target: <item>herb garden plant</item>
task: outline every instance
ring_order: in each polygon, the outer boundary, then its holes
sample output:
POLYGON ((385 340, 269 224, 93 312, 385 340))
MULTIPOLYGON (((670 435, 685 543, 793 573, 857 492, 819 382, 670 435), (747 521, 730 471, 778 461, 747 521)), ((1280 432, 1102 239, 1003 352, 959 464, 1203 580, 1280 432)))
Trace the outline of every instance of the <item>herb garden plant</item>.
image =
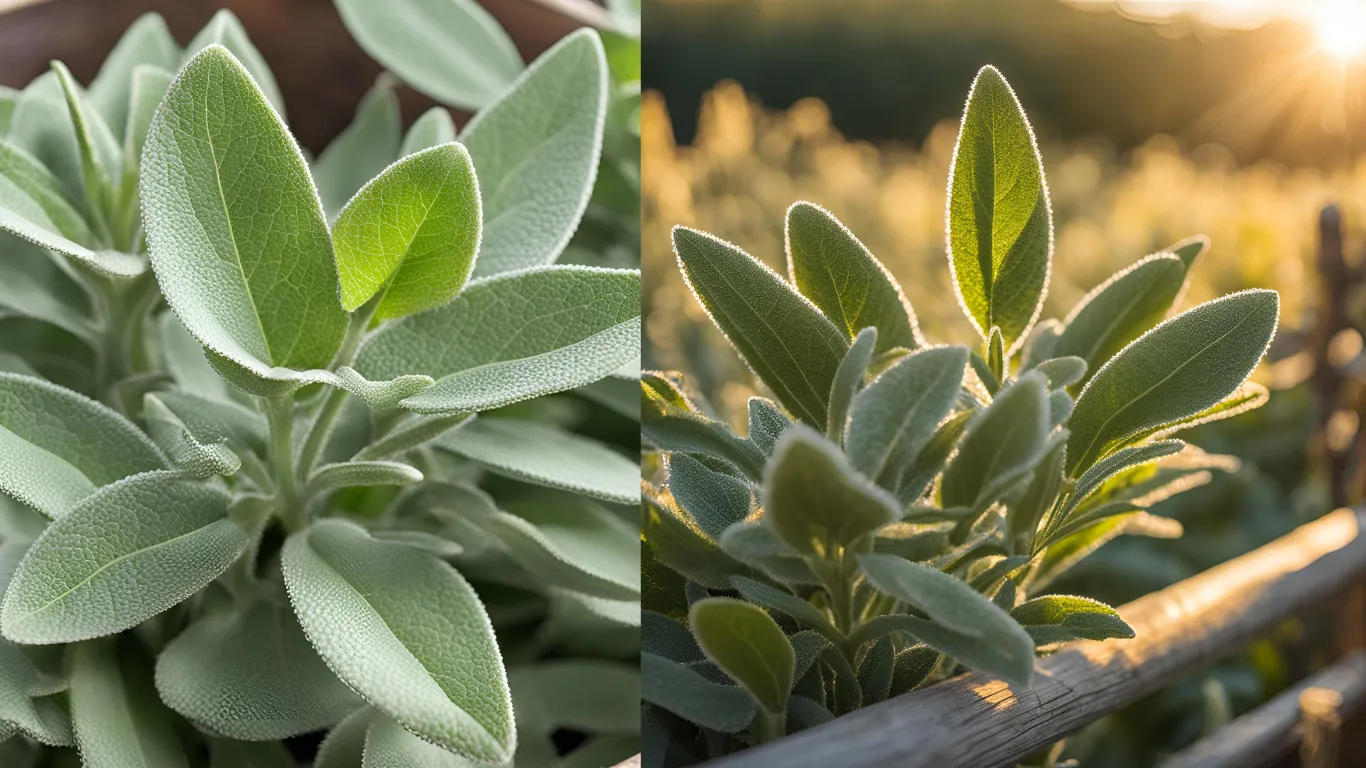
POLYGON ((677 372, 647 372, 642 378, 643 435, 659 452, 647 454, 643 515, 645 596, 642 647, 645 761, 654 766, 682 765, 743 749, 903 693, 968 668, 1000 677, 1014 687, 1030 685, 1035 656, 1065 642, 1134 636, 1115 609, 1087 598, 1048 594, 1049 584, 1074 563, 1120 533, 1179 536, 1180 524, 1144 511, 1154 502, 1202 482, 1227 462, 1171 436, 1185 427, 1238 414, 1265 402, 1266 390, 1247 381, 1276 331, 1279 297, 1261 289, 1232 294, 1169 317, 1207 240, 1195 237, 1139 261, 1098 286, 1061 321, 1038 322, 1051 268, 1052 221, 1042 164, 1026 116, 999 71, 981 70, 969 95, 949 177, 946 250, 959 300, 982 341, 978 349, 933 344, 922 334, 910 305, 886 269, 831 214, 808 202, 791 206, 786 223, 788 280, 727 242, 680 226, 673 233, 680 268, 703 308, 775 399, 751 398, 746 438, 709 416, 677 372))
MULTIPOLYGON (((275 79, 233 15, 223 11, 183 50, 155 14, 136 21, 86 89, 59 62, 0 109, 0 649, 0 764, 116 766, 338 766, 608 765, 638 750, 639 571, 634 515, 638 449, 639 271, 554 263, 574 236, 594 188, 611 96, 607 60, 598 34, 581 29, 482 93, 475 118, 458 135, 445 109, 432 110, 401 136, 391 76, 382 78, 348 129, 310 165, 289 132, 275 79)), ((506 37, 489 18, 481 33, 506 37)), ((488 53, 470 42, 472 63, 488 53)))

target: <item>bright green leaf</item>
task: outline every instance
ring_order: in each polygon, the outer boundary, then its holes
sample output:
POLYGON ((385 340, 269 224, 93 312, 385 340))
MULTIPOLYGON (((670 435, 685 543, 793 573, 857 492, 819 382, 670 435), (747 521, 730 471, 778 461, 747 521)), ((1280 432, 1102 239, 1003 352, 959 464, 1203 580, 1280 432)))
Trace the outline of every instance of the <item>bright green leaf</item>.
POLYGON ((727 598, 707 598, 694 604, 690 610, 689 625, 704 653, 725 672, 749 691, 764 709, 771 713, 785 713, 794 673, 794 654, 789 640, 775 621, 764 610, 745 602, 727 598))
POLYGON ((1039 646, 1080 639, 1101 640, 1116 638, 1134 638, 1135 632, 1112 607, 1089 598, 1064 595, 1047 595, 1030 600, 1012 609, 1011 614, 1030 634, 1039 646))
POLYGON ((1092 371, 1097 370, 1122 348, 1162 320, 1182 289, 1186 275, 1186 268, 1179 258, 1166 253, 1160 253, 1148 257, 1112 276, 1082 299, 1067 317, 1064 328, 1051 352, 1053 356, 1076 356, 1084 360, 1092 371))
POLYGON ((1046 383, 1042 374, 1031 372, 1021 377, 974 417, 955 457, 944 472, 941 489, 942 504, 946 507, 965 507, 977 509, 997 498, 1002 491, 1025 476, 1041 458, 1050 427, 1046 383))

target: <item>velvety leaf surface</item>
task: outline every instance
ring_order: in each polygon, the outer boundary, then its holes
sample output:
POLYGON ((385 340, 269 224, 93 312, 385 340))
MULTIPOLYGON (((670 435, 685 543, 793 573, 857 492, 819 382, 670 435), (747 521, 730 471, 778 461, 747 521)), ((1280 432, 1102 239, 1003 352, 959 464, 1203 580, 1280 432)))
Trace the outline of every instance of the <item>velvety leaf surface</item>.
POLYGON ((694 604, 690 610, 689 624, 700 646, 707 656, 731 677, 745 687, 766 710, 772 713, 784 713, 793 679, 794 656, 791 644, 777 623, 762 609, 742 601, 726 598, 707 598, 694 604))
POLYGON ((97 488, 136 473, 166 467, 165 460, 160 451, 136 426, 110 408, 71 391, 30 376, 0 372, 0 489, 56 519, 97 488))
POLYGON ((635 502, 639 495, 639 465, 599 442, 540 422, 520 419, 480 418, 441 437, 438 444, 442 447, 485 465, 494 472, 530 483, 568 490, 613 502, 627 504, 635 502))
POLYGON ((714 682, 685 666, 648 652, 641 655, 642 698, 648 702, 704 727, 724 733, 736 733, 745 729, 755 714, 755 699, 743 688, 714 682))
POLYGON ((842 442, 852 400, 862 385, 870 362, 877 337, 877 328, 869 327, 858 333, 842 360, 834 378, 828 400, 828 409, 825 435, 838 444, 842 442))
POLYGON ((185 67, 201 50, 215 44, 222 46, 243 66, 275 112, 283 118, 286 113, 284 101, 275 79, 266 61, 249 39, 239 19, 228 9, 219 9, 205 27, 201 29, 184 49, 181 66, 185 67))
POLYGON ((1186 268, 1179 258, 1168 254, 1155 254, 1112 276, 1081 300, 1069 315, 1065 326, 1052 351, 1053 356, 1075 356, 1085 360, 1091 371, 1097 370, 1119 350, 1162 320, 1184 285, 1186 268))
MULTIPOLYGON (((70 746, 75 742, 68 714, 50 697, 68 688, 67 681, 44 672, 16 645, 0 638, 0 734, 21 732, 40 743, 53 746, 70 746)), ((0 593, 8 587, 14 572, 29 546, 27 541, 11 540, 0 545, 0 593)))
POLYGON ((352 312, 380 292, 374 319, 383 320, 417 313, 446 303, 462 289, 473 268, 480 238, 480 194, 467 151, 454 141, 406 157, 367 183, 342 210, 333 231, 343 307, 352 312))
POLYGON ((475 275, 482 276, 553 262, 560 255, 579 223, 592 193, 601 151, 608 96, 607 66, 600 39, 594 32, 584 29, 569 34, 534 62, 505 96, 476 115, 461 133, 461 141, 468 149, 478 175, 483 202, 483 237, 475 275))
POLYGON ((1012 610, 1011 615, 1034 637, 1038 646, 1081 639, 1100 640, 1135 637, 1134 631, 1113 608, 1093 599, 1067 595, 1046 595, 1026 601, 1012 610))
POLYGON ((83 215, 66 198, 60 180, 36 158, 10 142, 0 139, 0 205, 9 210, 11 214, 27 220, 30 224, 61 236, 79 245, 90 245, 93 237, 83 215))
POLYGON ((1042 374, 1031 372, 1020 378, 974 417, 955 457, 944 472, 941 489, 942 502, 945 507, 973 507, 992 499, 996 493, 1028 471, 1041 456, 1050 427, 1046 383, 1042 374))
POLYGON ((424 413, 484 410, 583 385, 608 376, 638 354, 640 340, 640 272, 569 266, 552 266, 473 281, 456 299, 441 307, 387 324, 365 339, 355 368, 373 380, 420 372, 439 379, 434 386, 403 401, 403 407, 424 413))
POLYGON ((404 157, 422 150, 456 140, 456 127, 448 109, 439 106, 428 109, 412 124, 405 135, 399 151, 399 157, 404 157))
POLYGON ((712 468, 695 456, 679 452, 668 454, 668 487, 674 498, 708 536, 717 541, 728 527, 745 519, 751 511, 753 488, 748 482, 712 468))
POLYGON ((786 240, 789 272, 794 285, 852 339, 865 327, 876 327, 878 332, 876 352, 883 352, 896 347, 915 349, 922 346, 912 308, 895 280, 886 269, 850 231, 829 212, 811 203, 799 202, 788 208, 786 225, 786 240))
POLYGON ((118 632, 131 627, 184 600, 222 573, 238 556, 247 543, 246 533, 227 517, 228 497, 224 492, 172 472, 142 473, 102 488, 80 502, 42 534, 22 562, 0 608, 0 632, 15 642, 42 644, 77 641, 118 632))
POLYGON ((141 180, 149 251, 163 293, 185 326, 211 351, 260 376, 276 366, 299 369, 325 367, 340 345, 349 319, 338 301, 336 273, 328 227, 302 155, 282 122, 240 63, 223 47, 211 46, 196 56, 177 76, 154 120, 145 146, 141 180))
POLYGON ((999 71, 989 65, 978 72, 968 97, 949 178, 948 223, 949 262, 953 272, 955 287, 963 307, 984 338, 992 326, 999 326, 1010 351, 1026 336, 1041 307, 1052 261, 1052 220, 1041 160, 1029 123, 1015 95, 999 71))
POLYGON ((828 399, 833 379, 848 346, 844 332, 834 326, 820 311, 773 271, 738 248, 709 235, 677 226, 673 232, 674 246, 685 278, 706 311, 746 362, 791 413, 812 426, 826 426, 828 399))
POLYGON ((362 768, 470 768, 471 761, 422 739, 405 729, 403 725, 391 717, 379 716, 371 723, 367 732, 363 754, 362 768))
POLYGON ((140 768, 147 766, 187 768, 189 764, 175 731, 173 719, 159 699, 152 684, 150 664, 116 648, 115 641, 97 640, 78 644, 71 649, 69 659, 70 689, 69 694, 75 735, 83 766, 90 768, 140 768))
POLYGON ((128 138, 124 128, 129 122, 131 104, 137 103, 134 71, 140 66, 150 65, 161 70, 178 70, 181 53, 163 18, 158 13, 150 12, 140 16, 131 24, 105 59, 88 91, 90 101, 98 110, 113 133, 116 140, 123 142, 128 138))
POLYGON ((282 565, 292 604, 308 639, 336 674, 372 704, 433 743, 481 762, 503 762, 511 758, 515 739, 510 696, 499 650, 482 604, 464 579, 449 565, 421 551, 402 544, 375 540, 353 523, 332 519, 319 521, 286 540, 282 565))

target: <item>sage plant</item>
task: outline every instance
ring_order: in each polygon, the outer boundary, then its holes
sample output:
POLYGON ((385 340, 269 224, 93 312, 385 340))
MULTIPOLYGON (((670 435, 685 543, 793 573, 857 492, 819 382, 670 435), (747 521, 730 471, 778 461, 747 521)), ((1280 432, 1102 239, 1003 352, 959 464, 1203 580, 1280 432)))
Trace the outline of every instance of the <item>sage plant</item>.
POLYGON ((59 64, 16 95, 0 132, 0 585, 0 765, 84 764, 170 766, 296 765, 435 766, 614 762, 638 750, 639 549, 629 506, 638 498, 636 383, 639 353, 639 271, 555 263, 579 225, 595 182, 609 97, 606 55, 596 32, 575 31, 493 93, 460 134, 444 109, 428 113, 401 136, 391 75, 383 76, 347 130, 310 165, 288 130, 276 81, 235 18, 223 11, 183 50, 155 14, 137 20, 86 89, 59 64), (563 757, 550 738, 564 729, 578 734, 563 757), (311 742, 282 740, 326 730, 320 749, 311 742))
POLYGON ((1238 292, 1169 317, 1207 240, 1195 237, 1140 260, 1091 291, 1062 321, 1038 322, 1052 266, 1052 218, 1042 164, 1026 115, 1000 72, 987 66, 978 74, 966 103, 948 185, 947 258, 960 304, 982 341, 977 348, 931 343, 891 273, 834 216, 810 202, 792 205, 786 220, 787 278, 727 242, 681 226, 672 235, 681 271, 699 302, 770 394, 749 400, 746 437, 709 415, 677 372, 646 372, 642 378, 643 434, 658 453, 647 453, 643 514, 645 597, 642 648, 646 765, 680 766, 728 753, 823 722, 969 668, 1019 687, 1030 685, 1035 655, 1070 641, 1133 637, 1133 631, 1114 608, 1088 598, 1048 593, 1049 584, 1078 560, 1121 533, 1174 537, 1180 525, 1145 511, 1154 502, 1200 483, 1231 463, 1171 436, 1185 427, 1237 414, 1265 402, 1266 389, 1247 381, 1276 331, 1279 297, 1265 289, 1238 292))

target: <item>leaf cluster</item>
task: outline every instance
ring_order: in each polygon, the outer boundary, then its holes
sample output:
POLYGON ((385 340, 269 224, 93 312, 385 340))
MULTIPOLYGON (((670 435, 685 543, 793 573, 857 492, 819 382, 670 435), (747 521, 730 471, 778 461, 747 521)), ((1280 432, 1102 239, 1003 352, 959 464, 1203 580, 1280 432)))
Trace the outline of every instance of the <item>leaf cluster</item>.
POLYGON ((1038 322, 1052 262, 1052 224, 1044 171, 1026 116, 1001 73, 988 66, 978 74, 968 98, 949 180, 947 251, 957 296, 982 340, 976 349, 927 341, 903 292, 880 262, 832 215, 810 202, 792 205, 786 218, 786 278, 728 242, 679 226, 672 235, 680 268, 696 298, 773 398, 751 398, 745 438, 714 418, 677 372, 645 372, 641 381, 642 431, 650 445, 643 509, 645 754, 648 765, 682 765, 744 748, 884 700, 967 668, 997 676, 1016 687, 1030 684, 1036 655, 1068 641, 1133 637, 1133 632, 1116 610, 1092 599, 1047 593, 1050 583, 1082 558, 1121 533, 1179 536, 1180 524, 1146 512, 1151 503, 1201 483, 1229 463, 1170 436, 1185 427, 1237 414, 1265 402, 1266 390, 1246 381, 1276 332, 1278 295, 1261 289, 1232 294, 1169 317, 1207 240, 1197 236, 1141 260, 1098 286, 1061 321, 1038 322))
MULTIPOLYGON (((273 75, 233 15, 223 10, 183 49, 155 13, 134 23, 87 88, 58 63, 0 108, 0 594, 0 763, 177 766, 295 765, 307 747, 282 740, 326 730, 314 766, 598 765, 637 751, 640 570, 630 507, 638 496, 636 382, 640 349, 639 270, 556 263, 577 232, 595 186, 613 92, 602 38, 587 29, 570 34, 525 68, 513 50, 484 48, 455 17, 382 27, 401 42, 447 35, 446 53, 502 75, 479 90, 476 116, 458 133, 446 108, 434 108, 403 133, 391 74, 380 77, 346 130, 313 161, 294 142, 273 75), (584 736, 575 750, 560 756, 550 736, 566 728, 584 736)), ((467 15, 482 12, 474 2, 445 3, 467 15)), ((479 34, 507 39, 490 17, 479 34)))

